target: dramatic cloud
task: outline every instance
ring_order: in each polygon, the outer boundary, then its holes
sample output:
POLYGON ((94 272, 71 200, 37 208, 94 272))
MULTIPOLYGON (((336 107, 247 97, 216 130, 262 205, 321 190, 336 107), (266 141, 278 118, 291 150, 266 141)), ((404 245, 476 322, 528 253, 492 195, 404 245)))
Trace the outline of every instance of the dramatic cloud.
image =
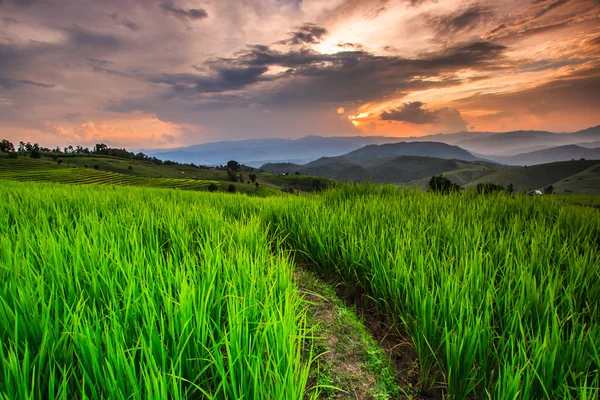
POLYGON ((208 17, 208 13, 204 9, 200 8, 196 8, 186 9, 176 6, 174 2, 175 1, 167 0, 161 3, 160 6, 163 10, 179 18, 197 20, 203 19, 208 17))
POLYGON ((455 34, 464 31, 469 31, 477 27, 480 23, 493 18, 493 10, 489 7, 476 4, 464 10, 460 10, 450 14, 439 17, 433 18, 430 22, 441 35, 455 34))
POLYGON ((294 45, 303 44, 315 44, 320 42, 323 36, 327 33, 326 29, 313 24, 305 24, 296 31, 291 33, 291 38, 282 42, 294 45))
POLYGON ((120 25, 124 26, 129 29, 133 31, 138 31, 140 28, 136 23, 128 19, 123 19, 120 23, 120 25))
POLYGON ((117 146, 140 147, 174 146, 216 140, 256 137, 297 137, 309 134, 332 135, 373 134, 407 136, 464 130, 545 129, 575 130, 598 124, 600 65, 600 5, 597 0, 414 1, 406 0, 222 0, 216 1, 194 0, 0 0, 0 136, 15 140, 34 140, 46 145, 87 144, 100 139, 117 146))
POLYGON ((439 131, 449 132, 466 131, 468 124, 462 117, 458 110, 446 107, 439 109, 426 109, 424 103, 417 101, 415 102, 405 103, 404 105, 381 113, 380 119, 384 121, 396 121, 411 124, 415 124, 419 125, 426 124, 431 124, 437 127, 439 131))
POLYGON ((423 124, 435 122, 438 120, 437 112, 422 108, 424 104, 421 102, 410 102, 412 103, 407 103, 402 106, 392 110, 383 112, 379 117, 383 120, 401 121, 416 124, 423 124))
POLYGON ((54 86, 49 84, 42 83, 29 80, 16 80, 0 77, 0 87, 8 90, 17 88, 24 85, 35 86, 43 88, 50 88, 54 86))

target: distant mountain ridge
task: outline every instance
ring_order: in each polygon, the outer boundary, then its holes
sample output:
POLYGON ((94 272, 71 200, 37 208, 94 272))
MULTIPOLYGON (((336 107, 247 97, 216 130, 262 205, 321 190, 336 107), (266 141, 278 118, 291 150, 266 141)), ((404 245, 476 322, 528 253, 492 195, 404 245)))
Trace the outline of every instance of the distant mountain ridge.
POLYGON ((387 144, 402 142, 436 142, 457 146, 484 159, 515 156, 524 153, 568 145, 577 145, 581 147, 589 147, 588 143, 600 142, 600 125, 571 133, 557 133, 545 131, 522 130, 505 132, 459 132, 448 134, 437 134, 420 137, 350 136, 352 137, 336 136, 332 137, 308 136, 298 139, 254 139, 208 143, 179 148, 160 150, 145 150, 147 154, 163 159, 169 159, 174 161, 207 165, 221 165, 232 159, 244 164, 257 167, 267 162, 292 162, 298 164, 305 164, 323 157, 335 157, 349 153, 365 146, 387 144))
POLYGON ((491 159, 509 165, 534 165, 554 162, 576 160, 583 159, 600 160, 600 147, 596 148, 588 148, 575 145, 567 145, 563 146, 554 147, 516 155, 507 157, 490 156, 491 159))
POLYGON ((369 145, 337 157, 324 157, 303 165, 288 163, 265 164, 261 168, 267 172, 276 173, 299 173, 305 175, 321 176, 345 182, 350 181, 362 181, 366 180, 384 183, 405 183, 445 172, 466 169, 480 172, 475 175, 479 177, 494 171, 494 164, 487 163, 459 147, 437 142, 400 142, 400 143, 377 145, 369 145))

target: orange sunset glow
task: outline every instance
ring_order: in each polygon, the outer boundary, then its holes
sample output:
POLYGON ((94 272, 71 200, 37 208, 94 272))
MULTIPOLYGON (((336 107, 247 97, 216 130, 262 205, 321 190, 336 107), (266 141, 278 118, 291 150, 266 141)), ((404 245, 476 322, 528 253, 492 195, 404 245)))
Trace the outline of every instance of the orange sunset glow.
POLYGON ((214 141, 253 138, 296 138, 308 135, 335 136, 377 135, 402 137, 466 131, 501 131, 532 129, 559 132, 573 131, 600 124, 600 3, 596 0, 459 1, 455 0, 319 0, 209 1, 191 0, 147 1, 1 0, 0 5, 0 136, 15 141, 34 141, 47 146, 76 144, 91 145, 100 141, 129 148, 166 148, 214 141))

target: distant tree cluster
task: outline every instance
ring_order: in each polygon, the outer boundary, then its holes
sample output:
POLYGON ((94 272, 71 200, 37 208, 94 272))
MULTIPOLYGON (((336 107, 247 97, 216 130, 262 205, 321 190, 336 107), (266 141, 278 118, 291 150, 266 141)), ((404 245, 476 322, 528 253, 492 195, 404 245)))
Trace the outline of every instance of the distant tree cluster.
POLYGON ((53 154, 53 160, 58 154, 71 155, 99 155, 116 157, 125 159, 149 162, 158 165, 185 165, 197 168, 206 168, 193 163, 183 164, 168 160, 163 161, 155 157, 151 157, 141 152, 136 153, 130 152, 123 148, 111 148, 103 143, 96 144, 92 149, 78 145, 74 146, 70 145, 62 149, 58 146, 52 149, 40 146, 38 143, 33 143, 20 141, 17 148, 7 139, 0 140, 0 152, 14 153, 25 156, 28 155, 32 158, 40 158, 43 153, 53 154))
POLYGON ((436 193, 447 194, 455 192, 458 192, 463 189, 458 185, 452 182, 447 178, 441 175, 436 175, 431 178, 428 184, 429 190, 436 193))

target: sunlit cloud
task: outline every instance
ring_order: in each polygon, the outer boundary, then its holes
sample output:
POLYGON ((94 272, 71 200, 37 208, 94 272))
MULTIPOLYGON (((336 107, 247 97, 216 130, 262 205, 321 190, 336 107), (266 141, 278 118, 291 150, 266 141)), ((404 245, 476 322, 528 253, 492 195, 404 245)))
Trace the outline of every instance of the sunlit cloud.
POLYGON ((600 4, 595 0, 574 0, 558 4, 531 0, 482 1, 320 0, 263 2, 258 0, 209 2, 118 0, 57 0, 53 2, 35 2, 24 8, 12 0, 0 4, 0 134, 12 140, 36 140, 50 145, 105 140, 114 145, 133 147, 166 147, 218 140, 257 137, 299 137, 307 134, 332 135, 370 134, 408 136, 463 130, 549 129, 576 130, 600 123, 600 4))

